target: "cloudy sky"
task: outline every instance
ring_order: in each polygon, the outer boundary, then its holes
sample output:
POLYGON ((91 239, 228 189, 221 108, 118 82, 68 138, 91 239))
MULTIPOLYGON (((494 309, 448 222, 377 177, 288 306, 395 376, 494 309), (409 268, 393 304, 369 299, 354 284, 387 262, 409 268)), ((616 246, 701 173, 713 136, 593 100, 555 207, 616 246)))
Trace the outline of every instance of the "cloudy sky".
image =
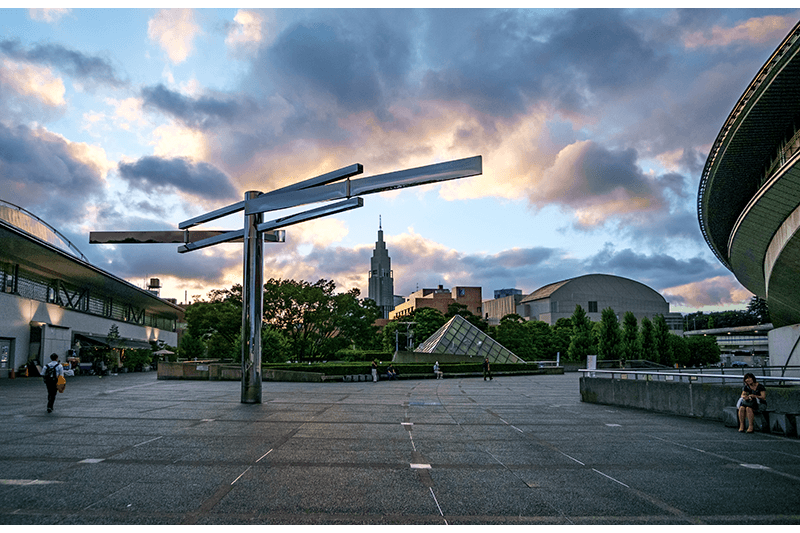
MULTIPOLYGON (((359 288, 366 297, 369 264, 380 218, 394 269, 395 294, 406 295, 422 287, 482 286, 485 300, 498 288, 518 288, 527 294, 545 284, 589 273, 611 273, 640 281, 661 292, 677 312, 743 307, 752 295, 716 260, 702 238, 696 216, 697 185, 710 146, 744 88, 800 17, 796 9, 698 10, 474 10, 0 9, 0 198, 31 211, 63 232, 94 264, 137 285, 154 276, 162 279, 162 296, 184 300, 241 282, 241 245, 227 244, 179 255, 176 245, 88 245, 89 231, 176 229, 179 222, 241 200, 246 190, 267 191, 356 163, 364 164, 364 176, 482 154, 483 176, 364 197, 363 208, 288 228, 286 243, 265 245, 265 278, 333 279, 340 289, 359 288)), ((242 213, 197 228, 240 229, 242 213)), ((270 220, 297 210, 267 214, 270 220)))

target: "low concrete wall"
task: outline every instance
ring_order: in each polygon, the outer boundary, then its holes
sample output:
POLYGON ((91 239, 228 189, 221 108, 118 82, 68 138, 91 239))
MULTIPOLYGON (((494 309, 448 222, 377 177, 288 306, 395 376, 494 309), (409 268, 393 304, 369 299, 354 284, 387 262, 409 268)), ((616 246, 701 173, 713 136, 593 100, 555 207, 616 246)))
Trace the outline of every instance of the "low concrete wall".
POLYGON ((209 364, 209 380, 237 381, 241 381, 242 377, 241 365, 229 365, 217 363, 217 364, 209 364))
POLYGON ((209 363, 201 361, 171 362, 166 362, 160 361, 158 364, 158 379, 184 379, 209 380, 209 363))
MULTIPOLYGON (((158 362, 158 379, 168 380, 173 379, 200 380, 221 380, 240 381, 242 377, 241 366, 218 363, 213 363, 201 361, 188 361, 184 362, 158 362)), ((319 373, 272 369, 262 371, 262 380, 275 381, 302 382, 323 382, 324 376, 319 373)))
POLYGON ((262 374, 262 380, 292 382, 322 382, 324 376, 320 373, 296 371, 275 369, 264 370, 262 374))
MULTIPOLYGON (((580 381, 581 398, 583 402, 636 408, 671 414, 718 420, 723 420, 723 408, 735 405, 741 393, 741 385, 728 385, 679 382, 636 380, 582 377, 580 381)), ((779 412, 792 413, 800 413, 800 387, 789 387, 767 386, 767 398, 768 408, 779 412)))

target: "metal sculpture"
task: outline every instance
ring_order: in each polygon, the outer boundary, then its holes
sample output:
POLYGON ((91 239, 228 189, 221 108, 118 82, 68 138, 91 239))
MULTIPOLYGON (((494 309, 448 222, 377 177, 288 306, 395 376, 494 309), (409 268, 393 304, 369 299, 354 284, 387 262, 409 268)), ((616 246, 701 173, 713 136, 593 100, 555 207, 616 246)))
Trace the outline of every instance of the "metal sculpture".
POLYGON ((281 228, 364 206, 363 195, 473 176, 482 174, 482 156, 473 157, 351 180, 352 176, 363 173, 363 165, 356 164, 266 193, 251 191, 245 193, 244 200, 182 222, 178 226, 181 231, 120 231, 90 232, 90 243, 129 244, 166 243, 182 243, 177 252, 185 253, 226 242, 244 242, 243 259, 242 370, 241 403, 261 403, 262 396, 261 355, 261 332, 263 312, 263 242, 285 242, 285 233, 281 228), (240 211, 244 211, 244 227, 238 230, 223 230, 189 231, 193 227, 240 211), (338 199, 343 201, 264 222, 263 213, 338 199))

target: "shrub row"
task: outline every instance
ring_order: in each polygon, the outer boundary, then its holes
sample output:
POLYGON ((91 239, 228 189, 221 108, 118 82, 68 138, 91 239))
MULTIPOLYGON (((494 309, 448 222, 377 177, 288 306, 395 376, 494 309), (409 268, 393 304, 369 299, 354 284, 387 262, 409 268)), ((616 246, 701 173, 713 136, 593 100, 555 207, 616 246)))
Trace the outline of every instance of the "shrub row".
MULTIPOLYGON (((305 363, 274 363, 263 365, 265 368, 324 373, 326 375, 342 375, 371 374, 371 358, 369 362, 338 362, 309 364, 305 363)), ((440 370, 446 374, 482 373, 482 362, 475 363, 440 363, 440 370)), ((425 374, 433 372, 433 363, 398 363, 393 365, 399 375, 408 374, 425 374)), ((521 363, 493 363, 491 366, 492 372, 521 372, 538 370, 538 365, 521 363)), ((381 362, 378 366, 378 373, 384 374, 390 362, 381 362)))

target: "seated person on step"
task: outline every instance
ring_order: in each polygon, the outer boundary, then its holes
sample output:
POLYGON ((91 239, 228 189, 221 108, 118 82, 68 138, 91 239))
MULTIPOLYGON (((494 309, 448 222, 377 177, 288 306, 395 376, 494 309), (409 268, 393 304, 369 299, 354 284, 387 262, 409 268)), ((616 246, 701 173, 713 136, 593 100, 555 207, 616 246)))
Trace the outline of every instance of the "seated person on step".
POLYGON ((744 374, 744 385, 742 389, 741 397, 737 404, 738 410, 739 432, 745 432, 745 418, 748 424, 747 433, 752 433, 754 429, 755 414, 762 410, 766 409, 766 390, 763 384, 757 382, 754 375, 751 373, 744 374))

